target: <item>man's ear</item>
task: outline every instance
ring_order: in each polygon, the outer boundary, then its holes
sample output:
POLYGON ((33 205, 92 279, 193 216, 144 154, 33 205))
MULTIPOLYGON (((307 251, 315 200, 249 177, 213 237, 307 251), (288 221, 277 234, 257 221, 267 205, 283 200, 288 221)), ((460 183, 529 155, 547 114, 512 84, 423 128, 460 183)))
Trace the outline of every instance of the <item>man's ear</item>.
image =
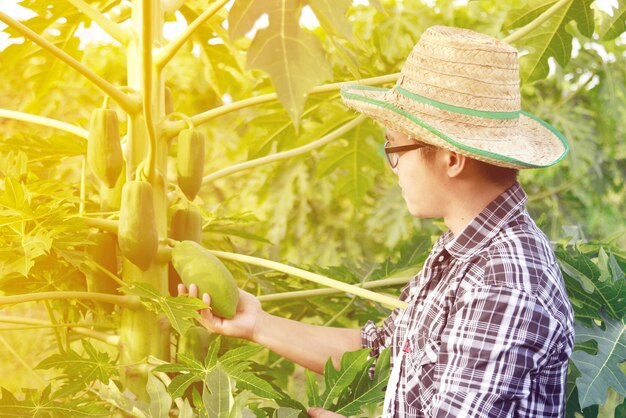
POLYGON ((446 171, 449 177, 453 178, 457 177, 465 170, 467 161, 467 157, 456 152, 452 151, 449 151, 445 153, 446 155, 446 171))

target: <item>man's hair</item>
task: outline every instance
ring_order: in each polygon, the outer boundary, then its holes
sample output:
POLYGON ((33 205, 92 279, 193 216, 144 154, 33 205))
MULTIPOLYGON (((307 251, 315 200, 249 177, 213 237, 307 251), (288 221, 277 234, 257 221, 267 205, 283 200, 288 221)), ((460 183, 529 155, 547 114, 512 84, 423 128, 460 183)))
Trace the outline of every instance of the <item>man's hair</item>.
MULTIPOLYGON (((482 173, 484 177, 492 182, 502 184, 509 184, 517 179, 519 171, 518 169, 498 166, 469 157, 472 161, 478 168, 478 171, 482 173)), ((431 145, 427 145, 420 149, 424 156, 425 160, 432 161, 436 153, 440 148, 431 145)))

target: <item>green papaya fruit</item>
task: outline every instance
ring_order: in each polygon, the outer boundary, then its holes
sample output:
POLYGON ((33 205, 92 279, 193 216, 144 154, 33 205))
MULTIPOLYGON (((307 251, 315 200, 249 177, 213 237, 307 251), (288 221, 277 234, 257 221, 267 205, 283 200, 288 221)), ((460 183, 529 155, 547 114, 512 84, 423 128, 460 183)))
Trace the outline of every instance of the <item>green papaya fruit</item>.
MULTIPOLYGON (((115 276, 118 270, 117 259, 117 243, 114 235, 107 232, 99 232, 90 234, 89 238, 96 244, 88 247, 87 254, 91 260, 115 276)), ((117 288, 120 286, 110 276, 101 270, 95 268, 86 274, 86 281, 88 292, 118 294, 117 288)), ((105 312, 110 313, 114 310, 114 305, 102 302, 96 302, 96 305, 103 309, 105 312)))
POLYGON ((216 315, 229 319, 235 316, 239 295, 237 286, 231 273, 221 261, 199 244, 193 241, 186 240, 175 245, 172 251, 172 264, 186 286, 193 284, 198 285, 199 297, 206 292, 211 296, 211 308, 216 315))
MULTIPOLYGON (((198 210, 191 208, 180 208, 175 210, 171 218, 170 225, 170 238, 177 241, 190 240, 198 243, 202 243, 202 215, 198 210)), ((168 266, 168 284, 169 294, 173 296, 177 294, 177 287, 182 281, 170 262, 168 266)))
POLYGON ((87 146, 87 160, 90 167, 94 174, 110 188, 114 187, 122 169, 123 159, 123 155, 121 147, 117 113, 112 109, 100 108, 93 111, 91 116, 87 146))
POLYGON ((203 363, 209 347, 210 337, 208 330, 202 326, 191 326, 179 339, 177 355, 184 354, 202 363, 203 363))
POLYGON ((130 261, 144 271, 148 269, 156 255, 158 248, 158 234, 155 216, 152 185, 146 181, 130 181, 123 185, 118 234, 118 241, 122 254, 130 261))
POLYGON ((177 171, 177 181, 180 188, 189 200, 193 201, 202 186, 204 164, 205 144, 205 137, 198 129, 183 129, 178 136, 178 150, 176 163, 177 171))

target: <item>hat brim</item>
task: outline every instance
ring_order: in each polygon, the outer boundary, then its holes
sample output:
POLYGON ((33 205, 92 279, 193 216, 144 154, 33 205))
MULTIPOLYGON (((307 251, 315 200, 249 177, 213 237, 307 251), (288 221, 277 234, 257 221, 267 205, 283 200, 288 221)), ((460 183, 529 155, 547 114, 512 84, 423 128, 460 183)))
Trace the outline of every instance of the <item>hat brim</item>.
POLYGON ((409 98, 401 96, 395 90, 355 84, 344 84, 341 88, 341 97, 347 106, 375 120, 384 126, 401 132, 435 146, 452 150, 473 158, 495 165, 519 169, 540 168, 552 166, 564 158, 569 148, 567 141, 557 129, 539 118, 521 110, 514 126, 510 124, 478 126, 451 122, 449 118, 437 118, 438 110, 422 103, 415 107, 409 98))

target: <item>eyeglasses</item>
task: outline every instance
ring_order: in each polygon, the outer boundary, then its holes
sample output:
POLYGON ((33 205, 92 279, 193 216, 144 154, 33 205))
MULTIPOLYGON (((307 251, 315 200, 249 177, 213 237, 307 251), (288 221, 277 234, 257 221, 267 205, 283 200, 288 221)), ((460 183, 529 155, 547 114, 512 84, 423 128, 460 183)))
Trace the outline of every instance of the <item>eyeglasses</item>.
POLYGON ((396 168, 398 164, 399 158, 399 153, 417 149, 427 146, 427 144, 421 143, 417 143, 406 145, 392 147, 388 146, 389 142, 388 139, 384 144, 384 150, 386 154, 387 159, 389 163, 392 168, 396 168))

